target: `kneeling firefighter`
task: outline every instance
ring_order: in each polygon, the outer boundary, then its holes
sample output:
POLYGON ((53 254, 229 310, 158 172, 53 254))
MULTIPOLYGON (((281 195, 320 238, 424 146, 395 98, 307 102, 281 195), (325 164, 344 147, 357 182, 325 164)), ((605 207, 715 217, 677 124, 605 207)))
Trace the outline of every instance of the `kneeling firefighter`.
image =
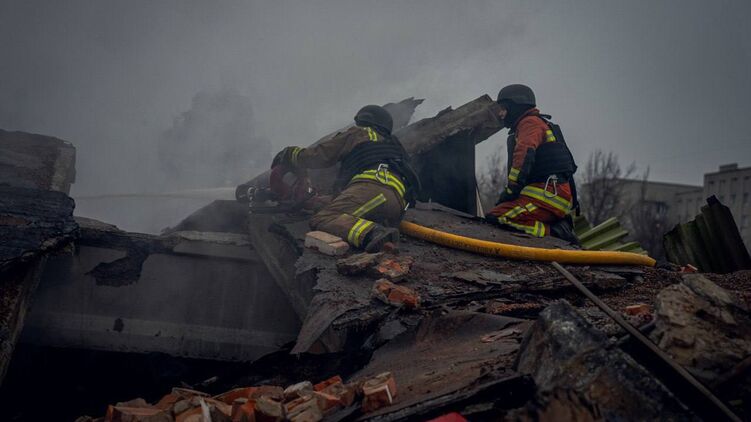
POLYGON ((536 107, 536 100, 532 89, 524 85, 517 84, 504 87, 499 93, 497 102, 501 106, 499 116, 510 131, 507 141, 508 165, 507 183, 496 205, 486 216, 488 220, 517 229, 537 237, 552 235, 577 244, 570 213, 574 209, 578 214, 578 203, 573 176, 577 167, 559 126, 551 122, 549 115, 542 115, 536 107))
POLYGON ((311 229, 328 232, 344 239, 353 246, 372 252, 380 250, 386 242, 399 242, 398 226, 408 205, 413 202, 419 187, 419 179, 409 163, 408 155, 398 139, 392 134, 393 120, 388 111, 380 106, 368 105, 359 110, 355 117, 355 126, 322 143, 309 148, 287 147, 275 156, 272 166, 283 165, 296 169, 310 169, 330 167, 340 161, 341 166, 334 188, 335 193, 339 192, 337 196, 310 219, 311 229))

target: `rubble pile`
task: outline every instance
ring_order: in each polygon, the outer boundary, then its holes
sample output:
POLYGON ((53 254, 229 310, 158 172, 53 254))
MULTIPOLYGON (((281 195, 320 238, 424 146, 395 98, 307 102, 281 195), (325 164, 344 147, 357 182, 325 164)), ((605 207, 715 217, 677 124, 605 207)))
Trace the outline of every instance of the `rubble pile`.
POLYGON ((346 383, 338 375, 313 385, 310 381, 303 381, 286 387, 267 385, 251 387, 241 387, 213 396, 200 391, 184 388, 176 388, 152 405, 140 398, 108 406, 105 416, 98 418, 84 417, 78 418, 77 422, 203 422, 207 421, 220 422, 287 421, 298 422, 317 422, 329 416, 349 416, 374 412, 383 407, 392 405, 397 395, 397 386, 393 375, 387 371, 374 376, 346 383))

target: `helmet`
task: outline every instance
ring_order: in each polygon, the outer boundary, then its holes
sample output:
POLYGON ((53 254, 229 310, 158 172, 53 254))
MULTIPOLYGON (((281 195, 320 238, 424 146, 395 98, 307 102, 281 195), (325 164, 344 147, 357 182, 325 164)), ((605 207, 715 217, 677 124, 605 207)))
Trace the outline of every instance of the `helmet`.
POLYGON ((377 105, 366 105, 359 110, 354 118, 357 125, 364 126, 375 126, 384 130, 389 134, 390 134, 393 128, 393 121, 392 117, 388 111, 382 107, 377 105))
POLYGON ((536 105, 536 101, 534 93, 531 88, 525 85, 517 84, 512 84, 501 89, 498 95, 497 103, 500 103, 505 101, 520 105, 526 105, 534 107, 536 105))

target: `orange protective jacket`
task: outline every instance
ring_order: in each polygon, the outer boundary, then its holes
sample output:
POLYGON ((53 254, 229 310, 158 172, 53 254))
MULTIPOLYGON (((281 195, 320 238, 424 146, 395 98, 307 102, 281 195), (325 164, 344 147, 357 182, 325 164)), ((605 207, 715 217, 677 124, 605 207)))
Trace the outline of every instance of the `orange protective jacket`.
POLYGON ((530 173, 534 164, 534 153, 551 135, 548 124, 539 116, 539 109, 533 108, 526 112, 512 125, 507 142, 508 150, 508 169, 506 190, 508 193, 525 196, 538 200, 539 205, 561 216, 567 214, 571 209, 572 194, 569 183, 548 184, 546 189, 546 183, 526 183, 527 177, 530 173))

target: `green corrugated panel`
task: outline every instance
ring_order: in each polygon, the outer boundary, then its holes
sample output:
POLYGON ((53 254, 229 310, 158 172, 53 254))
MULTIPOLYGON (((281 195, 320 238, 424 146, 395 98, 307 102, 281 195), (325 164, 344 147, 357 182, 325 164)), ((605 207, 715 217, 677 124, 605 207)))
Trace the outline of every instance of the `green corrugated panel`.
POLYGON ((581 243, 585 243, 610 231, 614 229, 619 229, 620 227, 619 223, 616 218, 612 217, 600 224, 594 227, 578 236, 581 243))
POLYGON ((582 243, 582 248, 590 250, 600 250, 614 243, 628 235, 628 231, 623 229, 618 226, 617 229, 610 230, 586 241, 582 243))
POLYGON ((602 250, 609 251, 628 251, 630 252, 635 249, 640 249, 640 244, 634 240, 630 242, 624 243, 617 242, 602 248, 602 250))

